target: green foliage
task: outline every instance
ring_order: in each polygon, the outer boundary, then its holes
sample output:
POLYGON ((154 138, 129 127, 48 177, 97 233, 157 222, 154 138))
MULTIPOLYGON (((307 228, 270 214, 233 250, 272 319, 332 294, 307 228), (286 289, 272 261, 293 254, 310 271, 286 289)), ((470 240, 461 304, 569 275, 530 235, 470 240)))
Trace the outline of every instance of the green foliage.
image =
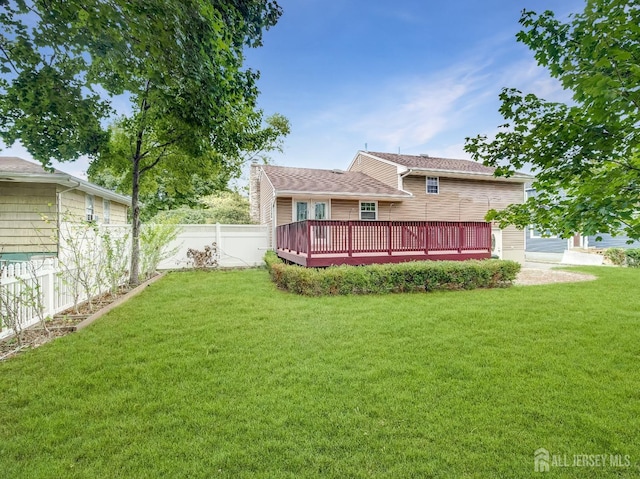
POLYGON ((107 171, 118 182, 122 176, 131 178, 132 214, 133 221, 130 284, 138 284, 141 193, 152 195, 161 203, 170 197, 188 204, 201 181, 236 168, 242 151, 256 147, 262 123, 262 112, 256 108, 258 73, 244 68, 245 48, 261 46, 263 31, 276 23, 282 11, 273 0, 224 1, 196 0, 160 0, 143 2, 90 0, 19 0, 15 2, 0 2, 0 21, 5 29, 0 39, 0 135, 9 145, 19 138, 31 154, 47 166, 53 156, 60 160, 70 160, 87 153, 96 160, 95 173, 107 171), (128 117, 120 119, 111 131, 111 142, 101 126, 105 118, 112 114, 111 99, 124 94, 130 99, 131 112, 128 117))
POLYGON ((497 221, 503 227, 510 223, 522 227, 532 224, 565 238, 579 232, 588 235, 600 233, 624 234, 634 239, 640 239, 640 217, 637 213, 640 194, 640 58, 640 4, 623 0, 589 0, 583 13, 573 15, 568 23, 559 22, 549 10, 540 15, 527 11, 523 12, 520 22, 524 28, 516 37, 535 53, 536 60, 573 95, 573 103, 569 105, 552 102, 509 88, 502 90, 500 112, 506 121, 492 141, 483 135, 468 139, 465 148, 474 158, 489 166, 497 167, 496 175, 510 175, 513 171, 530 165, 536 176, 534 185, 539 195, 520 205, 513 205, 500 212, 492 211, 488 218, 497 221))
POLYGON ((159 221, 161 222, 168 221, 180 224, 252 224, 249 212, 249 204, 248 199, 235 192, 224 191, 200 199, 200 208, 181 207, 176 209, 162 211, 155 216, 151 222, 159 221))
POLYGON ((0 470, 4 478, 242 478, 377 478, 513 478, 630 479, 638 476, 640 438, 638 345, 639 269, 590 267, 582 269, 600 277, 596 281, 446 293, 363 296, 305 297, 278 291, 263 270, 172 273, 82 331, 0 364, 0 470), (631 467, 552 467, 548 475, 533 472, 534 452, 540 446, 560 454, 597 453, 630 455, 631 467))
POLYGON ((295 265, 285 265, 274 252, 266 252, 265 261, 273 281, 282 289, 299 294, 310 296, 361 294, 376 294, 383 293, 446 290, 463 290, 509 286, 520 270, 520 265, 514 261, 489 260, 413 262, 364 266, 349 266, 345 265, 326 268, 306 268, 295 265))
POLYGON ((608 248, 604 253, 605 258, 606 258, 614 265, 621 266, 625 264, 626 258, 626 253, 625 249, 621 248, 608 248))
POLYGON ((634 249, 630 249, 626 250, 626 262, 627 266, 636 268, 640 266, 640 248, 636 248, 634 249))
POLYGON ((104 258, 104 279, 112 294, 116 294, 118 290, 125 282, 128 269, 130 236, 130 230, 127 228, 108 228, 102 228, 99 232, 99 237, 103 252, 104 258))
MULTIPOLYGON (((266 162, 270 151, 281 151, 283 138, 289 133, 289 122, 284 116, 276 114, 265 119, 265 125, 255 130, 246 129, 237 145, 237 151, 221 154, 215 149, 205 151, 197 157, 190 155, 179 148, 164 146, 159 150, 152 146, 163 143, 147 133, 142 148, 148 161, 141 163, 141 167, 152 164, 151 160, 161 154, 162 158, 155 167, 145 170, 139 179, 139 196, 141 204, 141 220, 147 221, 159 212, 177 209, 184 210, 202 208, 203 198, 220 195, 224 198, 229 182, 241 175, 242 166, 250 159, 260 158, 266 162)), ((130 154, 134 148, 136 133, 131 131, 131 121, 126 118, 120 118, 110 128, 110 142, 92 162, 88 171, 89 180, 97 184, 124 194, 132 195, 133 172, 130 154)), ((219 222, 232 223, 248 222, 248 212, 244 221, 236 216, 219 222)))
POLYGON ((140 243, 141 247, 140 250, 141 257, 140 272, 143 278, 149 278, 155 273, 160 262, 165 259, 172 256, 176 252, 177 248, 170 248, 172 242, 176 240, 181 230, 178 225, 170 223, 156 223, 152 224, 146 224, 141 228, 140 243))
MULTIPOLYGON (((222 156, 212 151, 206 151, 197 157, 191 156, 177 147, 166 146, 159 151, 154 145, 160 142, 149 132, 141 144, 140 151, 149 159, 140 161, 140 169, 149 166, 161 155, 161 159, 154 167, 144 170, 138 179, 141 220, 147 221, 160 210, 174 209, 183 205, 189 207, 198 206, 200 197, 226 187, 231 175, 231 169, 223 160, 222 156)), ((131 123, 127 118, 120 118, 110 129, 110 142, 92 162, 87 173, 92 182, 128 195, 133 194, 133 168, 131 152, 135 143, 135 132, 130 131, 131 123)))

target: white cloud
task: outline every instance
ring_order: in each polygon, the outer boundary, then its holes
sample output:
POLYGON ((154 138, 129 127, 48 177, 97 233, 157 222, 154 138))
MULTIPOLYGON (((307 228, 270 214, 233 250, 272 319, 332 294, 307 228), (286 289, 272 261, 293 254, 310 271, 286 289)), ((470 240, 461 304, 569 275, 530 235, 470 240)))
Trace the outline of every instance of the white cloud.
POLYGON ((340 103, 322 112, 317 118, 325 121, 330 119, 343 125, 344 130, 351 135, 376 144, 376 148, 391 151, 427 143, 438 135, 454 127, 464 120, 465 113, 487 97, 479 88, 487 80, 481 68, 470 65, 461 65, 437 75, 421 78, 394 78, 391 84, 370 88, 368 92, 359 94, 357 98, 341 99, 340 103), (364 96, 366 100, 360 100, 364 96))
POLYGON ((523 93, 532 93, 545 100, 552 101, 567 102, 571 100, 571 93, 563 89, 561 83, 556 79, 551 77, 548 71, 539 65, 532 59, 515 62, 508 65, 502 70, 499 80, 501 86, 520 89, 523 93))

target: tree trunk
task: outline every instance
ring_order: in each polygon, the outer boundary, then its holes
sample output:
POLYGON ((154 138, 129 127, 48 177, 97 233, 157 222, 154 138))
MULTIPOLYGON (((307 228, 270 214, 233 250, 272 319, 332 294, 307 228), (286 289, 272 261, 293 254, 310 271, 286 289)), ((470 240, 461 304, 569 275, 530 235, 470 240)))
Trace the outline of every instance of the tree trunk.
POLYGON ((140 218, 139 195, 140 161, 138 154, 133 158, 132 185, 132 233, 131 256, 129 285, 135 288, 139 283, 140 242, 140 231, 141 227, 140 218))

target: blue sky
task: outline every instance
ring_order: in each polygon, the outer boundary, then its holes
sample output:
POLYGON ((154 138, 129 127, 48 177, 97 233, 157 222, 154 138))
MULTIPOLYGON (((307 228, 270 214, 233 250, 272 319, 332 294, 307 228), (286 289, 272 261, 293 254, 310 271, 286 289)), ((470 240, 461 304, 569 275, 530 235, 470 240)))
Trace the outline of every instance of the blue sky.
MULTIPOLYGON (((561 18, 583 9, 585 0, 393 0, 278 0, 284 12, 278 24, 265 34, 263 47, 247 51, 246 66, 261 71, 259 105, 266 114, 281 113, 291 120, 292 131, 285 141, 284 154, 272 154, 272 163, 280 165, 325 168, 346 168, 359 149, 393 152, 460 158, 469 158, 463 150, 464 138, 481 133, 493 135, 502 121, 498 113, 498 95, 502 87, 515 87, 551 100, 567 101, 569 97, 545 71, 537 67, 532 53, 514 38, 519 29, 520 12, 525 8, 540 12, 550 8, 561 18)), ((56 164, 58 168, 78 176, 86 169, 86 160, 74 163, 56 164)), ((2 155, 27 156, 20 147, 1 151, 2 155)))

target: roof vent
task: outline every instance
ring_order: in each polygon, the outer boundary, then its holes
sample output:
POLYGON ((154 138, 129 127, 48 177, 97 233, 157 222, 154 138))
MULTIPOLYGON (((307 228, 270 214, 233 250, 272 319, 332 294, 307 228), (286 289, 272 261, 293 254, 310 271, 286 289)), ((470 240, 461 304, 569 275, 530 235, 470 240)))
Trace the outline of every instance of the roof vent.
POLYGON ((422 153, 418 155, 421 157, 428 158, 430 158, 430 155, 426 153, 422 153))
POLYGON ((343 170, 339 169, 331 169, 332 173, 337 174, 343 174, 344 172, 343 170))

